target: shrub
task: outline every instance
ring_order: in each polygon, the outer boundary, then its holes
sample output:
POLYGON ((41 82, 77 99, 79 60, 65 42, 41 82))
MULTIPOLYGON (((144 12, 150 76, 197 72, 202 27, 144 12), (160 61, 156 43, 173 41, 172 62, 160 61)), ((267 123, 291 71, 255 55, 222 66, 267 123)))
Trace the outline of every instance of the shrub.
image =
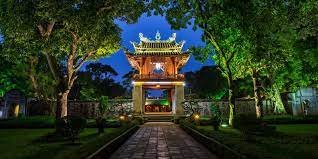
POLYGON ((96 125, 98 129, 98 133, 104 133, 104 128, 106 125, 106 119, 104 118, 97 118, 96 121, 96 125))
POLYGON ((61 134, 64 137, 68 137, 66 138, 70 139, 74 144, 75 140, 79 134, 86 126, 86 119, 81 117, 73 116, 66 116, 56 121, 57 134, 61 134))
POLYGON ((256 117, 256 114, 239 114, 235 116, 233 120, 233 127, 241 131, 245 135, 248 140, 251 140, 251 135, 270 135, 274 133, 276 129, 276 127, 274 126, 269 126, 264 122, 256 117))
POLYGON ((217 116, 213 116, 211 120, 212 125, 215 131, 218 131, 219 129, 219 125, 220 127, 221 122, 220 118, 217 116))
POLYGON ((4 119, 0 120, 0 128, 10 128, 8 129, 15 128, 54 128, 55 124, 55 117, 51 116, 35 116, 25 117, 21 116, 23 117, 4 119))
POLYGON ((248 114, 239 114, 235 116, 234 115, 233 123, 233 127, 237 129, 242 129, 240 128, 245 127, 249 125, 257 125, 261 124, 261 120, 256 117, 256 114, 252 113, 248 114))
POLYGON ((144 124, 144 118, 142 117, 134 117, 133 119, 136 123, 140 125, 144 124))
POLYGON ((174 122, 175 124, 179 124, 183 121, 188 119, 187 118, 186 116, 181 116, 178 118, 174 118, 174 122))
POLYGON ((212 125, 212 119, 210 118, 201 118, 200 120, 200 124, 201 126, 205 126, 212 125))
MULTIPOLYGON (((104 124, 104 128, 117 128, 121 126, 119 121, 118 120, 108 119, 102 118, 105 119, 104 124)), ((96 119, 92 120, 88 120, 87 125, 86 127, 89 128, 98 128, 98 126, 96 120, 96 119)))
POLYGON ((116 120, 107 120, 105 124, 106 124, 105 127, 110 128, 117 128, 122 126, 120 121, 116 120))

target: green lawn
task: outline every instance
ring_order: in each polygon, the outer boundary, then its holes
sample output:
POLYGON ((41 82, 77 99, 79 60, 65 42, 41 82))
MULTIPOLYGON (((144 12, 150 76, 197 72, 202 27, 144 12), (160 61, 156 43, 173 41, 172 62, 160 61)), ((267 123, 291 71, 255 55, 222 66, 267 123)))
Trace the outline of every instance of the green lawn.
POLYGON ((229 128, 220 128, 219 133, 213 130, 212 126, 200 126, 195 129, 199 130, 202 133, 206 135, 214 138, 235 150, 251 158, 265 158, 282 159, 280 158, 289 159, 296 159, 300 158, 304 159, 308 158, 309 159, 318 158, 318 124, 308 124, 302 125, 277 125, 278 134, 268 137, 257 136, 253 142, 247 142, 244 137, 242 133, 235 129, 229 128))
POLYGON ((105 129, 105 133, 102 135, 98 135, 96 129, 90 128, 92 129, 85 129, 80 135, 80 142, 83 144, 72 145, 67 142, 45 143, 36 140, 40 137, 55 130, 51 129, 0 129, 0 159, 41 159, 43 158, 48 159, 56 159, 69 158, 72 156, 71 158, 80 158, 88 155, 96 150, 108 141, 117 136, 128 128, 109 128, 105 129))

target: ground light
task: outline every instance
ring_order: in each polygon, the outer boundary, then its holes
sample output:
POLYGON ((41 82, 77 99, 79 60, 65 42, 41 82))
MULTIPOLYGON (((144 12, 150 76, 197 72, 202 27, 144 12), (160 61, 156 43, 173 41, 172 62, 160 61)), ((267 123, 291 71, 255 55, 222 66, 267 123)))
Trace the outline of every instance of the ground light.
POLYGON ((194 119, 197 120, 201 119, 200 118, 200 115, 196 114, 195 116, 194 114, 194 119))
POLYGON ((228 127, 228 124, 224 123, 223 124, 222 122, 221 127, 228 127))
POLYGON ((120 120, 125 120, 125 116, 122 115, 120 116, 119 117, 120 120))

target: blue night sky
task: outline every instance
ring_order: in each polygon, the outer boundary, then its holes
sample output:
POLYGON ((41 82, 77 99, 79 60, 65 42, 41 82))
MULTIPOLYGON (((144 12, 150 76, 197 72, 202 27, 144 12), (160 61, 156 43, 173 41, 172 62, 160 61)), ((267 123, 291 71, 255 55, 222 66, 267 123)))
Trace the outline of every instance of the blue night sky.
MULTIPOLYGON (((168 39, 172 33, 177 33, 177 41, 185 40, 186 42, 182 50, 186 51, 189 47, 194 46, 201 46, 205 44, 201 40, 202 31, 200 30, 193 31, 191 25, 186 29, 176 30, 172 30, 170 26, 164 17, 160 16, 152 16, 148 17, 145 13, 139 19, 137 23, 133 24, 127 24, 118 20, 117 23, 122 30, 121 39, 122 37, 122 43, 121 41, 122 48, 127 48, 131 51, 133 51, 133 47, 130 41, 139 42, 139 32, 143 33, 145 37, 147 37, 151 39, 155 39, 155 35, 158 30, 161 35, 161 39, 168 39)), ((117 71, 119 75, 114 78, 118 81, 121 81, 121 77, 132 69, 122 49, 121 50, 113 54, 108 57, 103 58, 98 61, 99 62, 110 65, 117 71)), ((204 65, 209 65, 213 64, 212 60, 203 64, 201 62, 197 61, 191 56, 191 57, 187 64, 183 67, 182 71, 184 72, 188 71, 192 71, 200 69, 204 65)))
MULTIPOLYGON (((121 39, 122 37, 122 43, 121 41, 122 48, 127 48, 131 51, 133 51, 133 47, 130 41, 139 42, 139 32, 143 33, 145 37, 147 37, 151 39, 155 39, 155 35, 158 30, 161 34, 161 39, 168 39, 172 33, 177 33, 177 41, 185 40, 186 42, 183 48, 185 52, 189 47, 194 46, 202 46, 205 44, 201 40, 202 30, 198 29, 195 31, 192 30, 192 26, 190 26, 186 29, 176 30, 172 30, 171 27, 163 16, 148 16, 144 13, 139 19, 137 23, 131 24, 126 24, 125 22, 117 21, 116 22, 122 30, 121 39)), ((119 51, 107 57, 101 59, 95 62, 99 62, 110 65, 117 71, 119 75, 115 77, 116 81, 121 81, 123 75, 129 72, 132 68, 129 63, 125 55, 124 54, 123 49, 120 49, 119 51)), ((204 65, 212 65, 214 61, 209 61, 203 64, 200 62, 195 60, 193 56, 191 56, 187 64, 182 68, 182 72, 193 71, 198 70, 204 65)), ((0 33, 0 43, 3 39, 0 33)), ((85 65, 81 68, 84 69, 85 65)))

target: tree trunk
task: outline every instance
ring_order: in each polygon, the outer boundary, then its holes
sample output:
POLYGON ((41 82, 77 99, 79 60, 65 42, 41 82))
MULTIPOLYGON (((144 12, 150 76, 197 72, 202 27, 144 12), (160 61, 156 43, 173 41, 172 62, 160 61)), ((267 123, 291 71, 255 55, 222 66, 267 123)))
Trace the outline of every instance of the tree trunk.
POLYGON ((285 109, 286 113, 292 115, 292 111, 291 106, 290 108, 288 101, 289 101, 288 94, 289 96, 289 92, 283 92, 282 94, 281 92, 281 97, 283 105, 285 109))
POLYGON ((256 114, 257 118, 262 118, 263 116, 263 106, 262 102, 261 95, 259 87, 260 84, 258 78, 258 72, 255 70, 253 70, 252 73, 253 86, 254 94, 255 106, 256 110, 256 114))
POLYGON ((233 124, 233 120, 235 113, 235 99, 233 91, 234 91, 234 85, 232 77, 231 76, 227 78, 228 82, 228 92, 229 94, 228 99, 229 115, 229 125, 232 126, 233 124))
POLYGON ((57 94, 56 117, 58 119, 67 116, 67 109, 68 95, 70 91, 68 88, 70 88, 65 80, 60 80, 58 84, 57 94))
POLYGON ((69 91, 64 91, 66 92, 58 92, 57 98, 56 113, 56 118, 61 118, 67 116, 67 102, 69 91))
POLYGON ((286 112, 285 107, 284 109, 284 104, 283 104, 279 90, 275 87, 277 86, 274 86, 274 92, 275 90, 274 95, 274 99, 275 103, 274 112, 276 114, 285 114, 286 112))

